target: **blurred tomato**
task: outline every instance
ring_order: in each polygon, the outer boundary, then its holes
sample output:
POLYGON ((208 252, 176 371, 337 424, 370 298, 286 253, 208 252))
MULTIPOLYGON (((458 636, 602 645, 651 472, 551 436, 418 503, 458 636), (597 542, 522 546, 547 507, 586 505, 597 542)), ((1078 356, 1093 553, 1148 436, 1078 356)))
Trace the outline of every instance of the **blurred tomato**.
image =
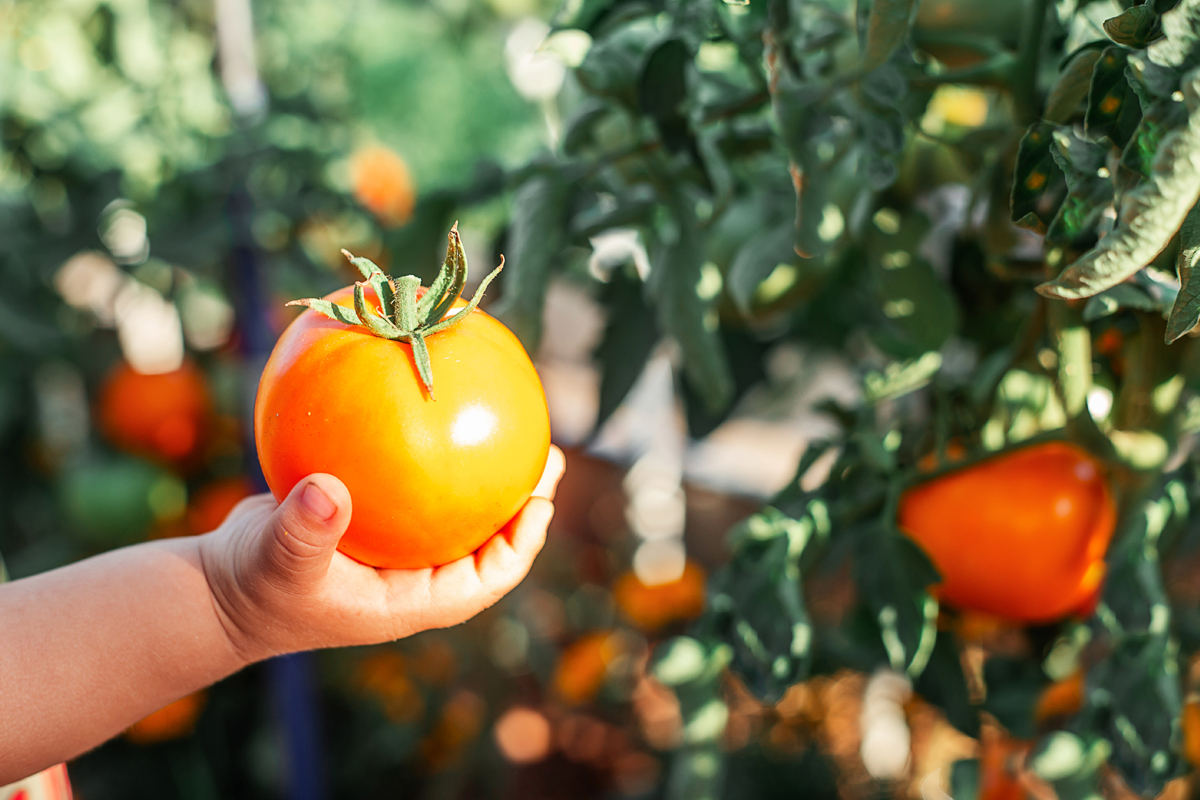
POLYGON ((680 577, 674 580, 657 584, 646 584, 632 571, 622 574, 614 584, 613 593, 617 607, 625 618, 636 627, 646 632, 654 632, 674 622, 694 618, 704 610, 706 572, 698 565, 688 560, 680 577))
POLYGON ((407 165, 401 157, 385 147, 375 145, 362 148, 352 156, 351 165, 353 189, 356 199, 376 216, 383 225, 398 226, 407 222, 412 213, 415 201, 415 188, 407 165))
POLYGON ((1034 715, 1036 720, 1040 722, 1055 718, 1073 715, 1082 707, 1085 696, 1085 676, 1083 670, 1078 670, 1069 676, 1053 683, 1041 692, 1037 702, 1034 715))
POLYGON ((194 362, 186 359, 179 368, 170 372, 155 374, 138 373, 126 362, 119 362, 104 379, 97 402, 98 423, 103 433, 117 447, 160 462, 177 466, 193 465, 198 455, 203 451, 212 416, 212 402, 204 374, 194 362))
POLYGON ((188 505, 186 516, 188 533, 199 534, 215 530, 241 500, 254 494, 254 488, 248 479, 243 476, 237 476, 218 479, 206 484, 195 492, 188 505))
POLYGON ((200 691, 185 696, 153 712, 134 724, 125 731, 125 738, 138 744, 150 744, 184 737, 192 732, 206 700, 206 692, 200 691))
POLYGON ((558 696, 570 705, 578 705, 588 702, 596 696, 607 681, 611 665, 624 651, 619 635, 611 631, 597 631, 585 635, 566 647, 560 655, 553 677, 553 687, 558 696))

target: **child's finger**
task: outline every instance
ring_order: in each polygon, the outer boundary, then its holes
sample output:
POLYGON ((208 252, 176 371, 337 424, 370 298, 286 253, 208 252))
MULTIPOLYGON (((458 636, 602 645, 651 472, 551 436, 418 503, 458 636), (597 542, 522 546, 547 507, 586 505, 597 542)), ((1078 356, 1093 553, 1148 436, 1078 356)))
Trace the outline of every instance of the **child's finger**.
POLYGON ((301 480, 273 513, 262 542, 269 567, 279 571, 282 577, 305 577, 322 575, 327 569, 338 542, 348 526, 351 514, 351 502, 349 493, 343 483, 334 476, 318 473, 301 480))
POLYGON ((544 471, 537 485, 532 493, 532 496, 552 500, 555 494, 557 486, 565 471, 565 457, 561 449, 551 444, 544 471))

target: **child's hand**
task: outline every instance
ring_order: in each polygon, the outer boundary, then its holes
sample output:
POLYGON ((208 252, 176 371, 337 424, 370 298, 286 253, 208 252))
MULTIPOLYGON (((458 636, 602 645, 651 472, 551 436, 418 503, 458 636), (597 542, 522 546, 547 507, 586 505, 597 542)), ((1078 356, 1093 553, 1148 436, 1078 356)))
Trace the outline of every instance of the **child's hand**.
POLYGON ((473 554, 435 569, 401 570, 376 569, 352 560, 335 549, 351 518, 351 499, 345 486, 336 477, 318 473, 301 480, 279 506, 267 493, 242 501, 217 531, 204 536, 200 544, 202 563, 218 615, 236 651, 248 662, 284 653, 323 647, 365 644, 398 639, 421 631, 459 624, 493 604, 523 579, 543 544, 553 510, 552 497, 565 465, 563 453, 552 445, 544 473, 532 497, 514 519, 473 554))

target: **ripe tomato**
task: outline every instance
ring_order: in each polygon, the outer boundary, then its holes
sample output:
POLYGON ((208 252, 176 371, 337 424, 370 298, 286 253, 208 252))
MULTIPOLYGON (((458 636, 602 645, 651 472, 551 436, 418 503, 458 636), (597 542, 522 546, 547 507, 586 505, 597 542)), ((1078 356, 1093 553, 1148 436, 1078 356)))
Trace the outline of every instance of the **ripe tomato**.
POLYGON ((201 691, 183 697, 153 712, 137 722, 125 731, 126 739, 139 744, 149 744, 183 737, 191 733, 206 701, 206 693, 201 691))
POLYGON ((242 476, 219 478, 199 488, 188 505, 186 513, 187 530, 190 534, 200 534, 217 529, 228 515, 239 502, 254 493, 254 488, 248 479, 242 476))
MULTIPOLYGON (((501 323, 479 309, 426 339, 436 400, 423 388, 410 343, 375 336, 363 328, 335 321, 309 308, 282 333, 260 379, 255 408, 255 438, 264 475, 274 495, 282 499, 301 478, 313 472, 328 472, 342 479, 352 495, 352 521, 339 546, 345 554, 375 567, 422 568, 444 564, 473 552, 515 515, 535 488, 546 461, 550 439, 546 402, 540 379, 518 339, 501 323)), ((353 307, 352 290, 346 287, 325 298, 339 306, 353 307)), ((373 290, 365 298, 377 314, 381 308, 373 290)), ((465 306, 460 298, 451 310, 465 306)))
POLYGON ((613 591, 614 601, 624 617, 637 628, 647 632, 654 632, 676 621, 694 618, 703 611, 705 598, 705 573, 702 567, 688 560, 681 575, 672 581, 651 585, 645 583, 632 571, 622 574, 614 584, 613 591))
POLYGON ((1090 613, 1105 574, 1104 556, 1115 525, 1115 504, 1100 465, 1091 456, 1071 444, 1055 442, 1030 446, 917 485, 902 494, 897 522, 928 554, 943 577, 935 592, 949 605, 1025 622, 1049 621, 1074 612, 1090 613))
POLYGON ((355 153, 351 161, 352 181, 356 199, 376 216, 386 226, 396 226, 404 224, 411 216, 415 201, 415 189, 407 164, 399 155, 384 147, 376 145, 364 148, 355 153))
POLYGON ((102 431, 113 444, 127 451, 177 466, 192 463, 205 445, 205 434, 212 417, 212 401, 203 372, 191 360, 185 360, 177 370, 158 374, 137 373, 127 362, 120 362, 108 373, 102 384, 97 403, 98 422, 102 431))

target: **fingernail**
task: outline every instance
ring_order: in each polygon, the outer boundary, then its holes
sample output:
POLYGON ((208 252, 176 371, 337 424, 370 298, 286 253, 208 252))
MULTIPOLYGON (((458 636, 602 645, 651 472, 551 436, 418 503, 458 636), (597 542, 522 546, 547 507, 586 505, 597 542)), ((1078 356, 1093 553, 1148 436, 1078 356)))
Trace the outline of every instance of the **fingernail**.
POLYGON ((329 497, 315 484, 310 483, 305 487, 300 498, 301 503, 310 514, 322 520, 329 520, 337 513, 337 507, 329 497))

